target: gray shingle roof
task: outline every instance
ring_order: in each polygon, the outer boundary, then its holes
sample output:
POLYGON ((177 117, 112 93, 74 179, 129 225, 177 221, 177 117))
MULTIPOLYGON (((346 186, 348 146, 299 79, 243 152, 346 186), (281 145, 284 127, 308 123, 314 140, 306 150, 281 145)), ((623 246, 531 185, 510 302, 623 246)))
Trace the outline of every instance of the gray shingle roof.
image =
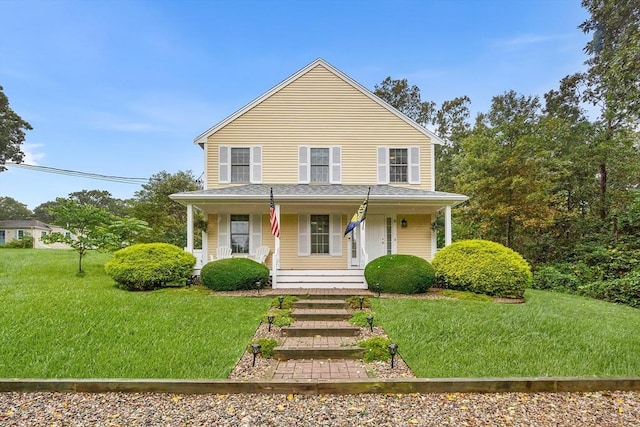
POLYGON ((175 200, 190 200, 243 199, 253 198, 260 199, 268 199, 272 187, 274 196, 277 200, 290 199, 301 200, 328 199, 364 199, 370 187, 370 199, 423 200, 448 200, 461 202, 467 200, 466 196, 459 194, 424 190, 406 187, 399 187, 388 185, 326 185, 304 184, 247 184, 173 194, 171 198, 175 200))
POLYGON ((52 228, 49 225, 38 220, 5 220, 0 222, 0 229, 26 229, 35 228, 48 229, 52 228))

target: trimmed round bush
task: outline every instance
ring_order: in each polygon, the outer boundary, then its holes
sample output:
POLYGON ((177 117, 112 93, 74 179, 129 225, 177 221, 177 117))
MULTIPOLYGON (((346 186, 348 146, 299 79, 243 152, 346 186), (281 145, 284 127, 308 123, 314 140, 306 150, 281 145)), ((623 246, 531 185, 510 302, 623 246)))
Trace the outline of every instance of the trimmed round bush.
POLYGON ((364 272, 365 277, 370 289, 374 289, 374 285, 380 285, 380 292, 390 293, 407 294, 424 293, 433 285, 435 271, 431 264, 422 258, 412 255, 394 254, 379 257, 373 260, 366 265, 364 272))
POLYGON ((532 275, 530 267, 526 260, 518 253, 498 243, 484 240, 467 240, 454 243, 437 252, 432 262, 436 271, 435 278, 435 284, 440 287, 477 293, 506 298, 522 298, 526 288, 530 287, 532 282, 532 275))
POLYGON ((120 288, 128 290, 149 290, 161 288, 170 283, 184 282, 191 277, 196 260, 193 255, 174 245, 163 243, 150 243, 133 245, 115 252, 111 260, 105 264, 106 273, 116 281, 120 288))
POLYGON ((248 258, 227 258, 208 263, 201 269, 201 280, 205 286, 216 291, 228 291, 257 289, 266 285, 269 279, 269 269, 265 265, 248 258))

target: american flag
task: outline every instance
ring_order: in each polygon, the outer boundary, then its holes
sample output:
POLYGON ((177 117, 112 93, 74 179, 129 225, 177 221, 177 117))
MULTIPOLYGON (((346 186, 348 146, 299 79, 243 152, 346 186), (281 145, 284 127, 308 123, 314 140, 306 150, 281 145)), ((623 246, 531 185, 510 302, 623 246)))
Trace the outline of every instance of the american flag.
POLYGON ((275 203, 273 195, 273 191, 271 187, 270 192, 270 218, 271 232, 275 237, 279 238, 280 236, 280 232, 278 220, 275 209, 275 203))

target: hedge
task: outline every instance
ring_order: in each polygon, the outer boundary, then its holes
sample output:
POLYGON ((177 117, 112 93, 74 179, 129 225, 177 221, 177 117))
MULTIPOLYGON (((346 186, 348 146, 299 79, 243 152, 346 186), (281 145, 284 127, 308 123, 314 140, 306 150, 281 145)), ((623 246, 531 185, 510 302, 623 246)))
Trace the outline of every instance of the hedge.
POLYGON ((381 292, 389 293, 406 294, 424 293, 431 287, 434 281, 435 271, 431 264, 422 258, 412 255, 397 254, 378 257, 367 264, 364 271, 365 278, 370 288, 376 289, 375 286, 379 285, 381 292))

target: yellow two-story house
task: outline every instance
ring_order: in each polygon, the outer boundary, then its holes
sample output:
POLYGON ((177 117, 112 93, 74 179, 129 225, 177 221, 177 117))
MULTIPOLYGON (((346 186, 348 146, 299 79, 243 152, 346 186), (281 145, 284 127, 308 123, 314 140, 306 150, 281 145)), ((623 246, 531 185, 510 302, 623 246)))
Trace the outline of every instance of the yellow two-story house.
POLYGON ((440 192, 435 189, 434 145, 444 143, 434 133, 416 123, 376 96, 370 91, 322 59, 317 59, 264 94, 198 136, 194 141, 204 149, 205 181, 203 190, 175 194, 170 197, 186 206, 189 218, 187 251, 193 252, 193 208, 202 211, 209 225, 203 237, 203 262, 215 259, 219 248, 231 248, 231 256, 252 256, 258 247, 270 247, 266 263, 271 269, 273 288, 368 288, 363 276, 364 267, 369 261, 386 254, 410 254, 431 260, 437 248, 434 225, 438 211, 445 211, 445 244, 451 242, 451 208, 467 199, 464 195, 440 192), (350 233, 344 234, 346 226, 369 192, 368 211, 364 221, 350 233), (269 191, 273 192, 273 208, 280 230, 279 238, 272 234, 269 191))

